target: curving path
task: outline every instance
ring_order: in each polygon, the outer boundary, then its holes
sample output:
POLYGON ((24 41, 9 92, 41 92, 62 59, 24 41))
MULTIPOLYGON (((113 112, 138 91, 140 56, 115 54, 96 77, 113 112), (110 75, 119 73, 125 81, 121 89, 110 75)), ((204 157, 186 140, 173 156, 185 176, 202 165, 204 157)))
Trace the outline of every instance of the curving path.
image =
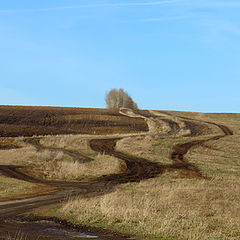
POLYGON ((37 138, 37 137, 35 138, 31 138, 25 139, 25 142, 30 144, 34 146, 37 150, 37 151, 41 151, 46 149, 47 150, 54 151, 58 151, 62 152, 67 155, 68 155, 73 158, 75 162, 77 162, 84 163, 89 162, 94 160, 84 155, 79 152, 75 151, 67 150, 63 148, 47 147, 43 145, 40 144, 40 142, 41 138, 37 138))
MULTIPOLYGON (((199 120, 201 123, 205 123, 213 125, 218 127, 223 133, 223 135, 217 135, 208 139, 200 140, 195 140, 187 142, 182 144, 178 144, 174 146, 170 155, 170 159, 174 162, 174 165, 178 167, 176 168, 182 169, 185 171, 180 175, 183 177, 190 178, 194 178, 207 179, 209 178, 203 176, 199 168, 193 164, 189 163, 184 157, 192 147, 200 145, 203 146, 204 143, 215 140, 218 140, 227 136, 229 136, 233 135, 233 131, 228 128, 227 126, 213 122, 207 121, 199 120)), ((197 136, 202 134, 201 130, 200 129, 197 125, 196 123, 192 123, 198 121, 195 119, 184 117, 178 117, 180 120, 181 118, 185 125, 190 131, 190 134, 186 135, 187 136, 197 136)), ((168 113, 161 112, 161 113, 172 117, 172 115, 168 113)))
MULTIPOLYGON (((68 226, 66 222, 60 227, 57 219, 50 219, 55 229, 59 227, 59 234, 53 236, 51 231, 43 231, 44 224, 33 227, 29 218, 23 220, 22 216, 36 208, 60 203, 66 200, 70 196, 76 196, 86 198, 102 195, 114 191, 116 186, 123 183, 132 182, 138 182, 144 179, 153 178, 167 171, 184 170, 184 177, 195 177, 201 179, 206 179, 197 167, 186 160, 185 156, 189 150, 193 147, 213 140, 217 140, 226 136, 233 135, 233 133, 228 127, 212 122, 204 122, 219 127, 222 131, 224 135, 218 135, 205 140, 196 140, 187 142, 183 144, 174 145, 170 158, 173 162, 163 165, 151 162, 143 158, 138 158, 115 150, 116 142, 122 138, 91 139, 90 144, 91 148, 95 151, 113 156, 123 160, 126 164, 127 168, 125 172, 118 174, 114 174, 100 177, 88 182, 75 182, 71 183, 67 182, 40 180, 29 176, 21 172, 21 166, 0 166, 0 173, 8 177, 24 180, 30 182, 46 184, 59 187, 59 190, 53 193, 29 199, 0 203, 0 239, 8 233, 15 235, 19 228, 24 229, 25 233, 29 230, 33 236, 37 232, 41 231, 41 239, 70 239, 69 234, 63 234, 64 228, 75 229, 74 235, 79 229, 89 231, 89 229, 75 226, 68 226), (21 216, 17 220, 16 216, 21 216), (32 227, 34 230, 30 231, 32 227)), ((37 150, 47 149, 57 151, 62 151, 72 157, 77 161, 84 162, 92 160, 79 153, 59 148, 49 148, 41 145, 39 138, 26 139, 26 142, 35 146, 37 150)), ((98 229, 91 229, 94 233, 98 232, 99 239, 128 239, 130 236, 117 235, 112 233, 110 234, 105 232, 101 234, 98 229)), ((174 122, 172 118, 168 120, 164 118, 171 129, 169 135, 179 131, 179 124, 174 122)), ((187 121, 190 122, 194 119, 185 120, 185 127, 190 129, 192 136, 196 136, 196 124, 186 124, 187 121)), ((145 113, 144 119, 149 117, 159 118, 151 113, 147 117, 145 113)), ((45 226, 48 228, 50 223, 45 226)), ((45 219, 37 219, 39 221, 45 219)))

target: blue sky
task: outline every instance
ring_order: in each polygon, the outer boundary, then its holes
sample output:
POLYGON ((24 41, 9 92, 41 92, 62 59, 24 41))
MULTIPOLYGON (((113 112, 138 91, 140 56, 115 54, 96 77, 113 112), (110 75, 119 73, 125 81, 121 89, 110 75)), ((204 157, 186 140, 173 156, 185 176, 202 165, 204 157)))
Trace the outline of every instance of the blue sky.
POLYGON ((240 1, 228 0, 164 0, 160 1, 146 0, 43 0, 34 1, 29 0, 0 0, 0 105, 37 105, 91 107, 105 107, 104 95, 112 88, 124 88, 142 109, 159 109, 210 112, 240 112, 240 13, 240 1))

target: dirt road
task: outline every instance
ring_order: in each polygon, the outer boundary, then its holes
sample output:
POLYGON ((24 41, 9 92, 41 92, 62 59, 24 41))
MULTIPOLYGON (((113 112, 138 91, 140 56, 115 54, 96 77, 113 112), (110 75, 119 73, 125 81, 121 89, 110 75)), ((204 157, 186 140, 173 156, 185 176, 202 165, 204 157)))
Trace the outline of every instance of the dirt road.
MULTIPOLYGON (((33 198, 16 201, 12 201, 0 203, 0 239, 5 239, 8 235, 15 236, 20 229, 25 233, 29 233, 33 236, 40 236, 40 239, 69 239, 71 234, 73 237, 80 234, 78 230, 82 232, 93 232, 93 234, 87 233, 85 238, 97 236, 101 239, 129 239, 129 236, 125 236, 107 232, 99 229, 91 229, 84 227, 80 227, 72 226, 63 221, 61 226, 57 219, 39 219, 21 218, 36 208, 60 203, 66 201, 69 196, 76 196, 84 198, 89 198, 105 194, 114 191, 117 185, 129 182, 138 182, 145 179, 153 178, 167 171, 171 171, 180 170, 183 177, 193 177, 201 179, 206 179, 197 167, 187 161, 184 157, 193 146, 201 145, 209 141, 217 140, 226 136, 233 135, 233 133, 228 127, 211 122, 204 122, 219 127, 224 134, 215 136, 205 140, 196 140, 177 145, 173 147, 170 157, 173 163, 163 165, 151 162, 146 159, 134 157, 115 150, 116 142, 122 138, 105 138, 91 139, 90 144, 91 148, 95 151, 113 156, 123 160, 126 164, 127 168, 125 172, 118 174, 114 174, 100 177, 88 182, 71 182, 51 181, 36 179, 25 174, 20 170, 24 167, 18 166, 0 166, 0 173, 8 177, 19 179, 30 182, 50 185, 58 188, 59 190, 53 193, 33 198)), ((57 148, 53 149, 57 151, 63 151, 71 156, 77 161, 90 161, 92 160, 79 153, 57 148)), ((40 144, 39 138, 30 138, 25 141, 39 150, 45 149, 54 150, 40 144)), ((179 126, 171 120, 167 121, 171 129, 170 134, 179 130, 179 126)), ((196 121, 195 124, 189 124, 185 126, 190 129, 192 136, 196 136, 196 121)))

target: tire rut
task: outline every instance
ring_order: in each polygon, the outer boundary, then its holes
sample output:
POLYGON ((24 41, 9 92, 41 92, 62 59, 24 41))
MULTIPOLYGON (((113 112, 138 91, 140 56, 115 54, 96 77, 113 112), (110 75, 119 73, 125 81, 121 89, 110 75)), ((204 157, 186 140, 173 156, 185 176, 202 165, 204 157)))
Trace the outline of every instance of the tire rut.
POLYGON ((80 153, 80 152, 69 150, 63 149, 65 148, 48 147, 45 146, 40 143, 41 138, 27 138, 29 139, 25 139, 25 142, 34 146, 37 150, 38 151, 46 150, 55 151, 63 152, 64 154, 68 155, 73 158, 75 162, 84 163, 93 161, 94 160, 90 158, 80 153))
MULTIPOLYGON (((207 179, 209 178, 203 176, 199 168, 193 164, 189 163, 184 157, 188 152, 190 149, 196 146, 203 146, 204 148, 204 144, 210 141, 217 140, 218 140, 227 136, 229 136, 233 135, 233 131, 226 126, 221 124, 218 124, 214 122, 204 121, 200 121, 202 122, 214 125, 221 129, 223 133, 223 135, 219 135, 203 140, 196 140, 192 141, 182 144, 178 144, 174 146, 172 152, 170 156, 170 159, 176 163, 180 163, 185 166, 185 170, 189 170, 183 174, 182 173, 182 177, 193 177, 207 179)), ((189 124, 188 126, 193 134, 193 136, 199 135, 196 131, 195 123, 193 124, 189 124)), ((194 119, 182 117, 180 118, 187 119, 193 121, 194 119)))
MULTIPOLYGON (((0 173, 6 176, 30 182, 47 184, 48 185, 58 186, 60 190, 50 194, 39 196, 34 198, 2 203, 0 203, 0 222, 5 222, 5 228, 11 228, 11 226, 8 222, 12 217, 24 215, 39 207, 44 207, 68 201, 69 197, 76 197, 89 198, 106 194, 115 191, 117 185, 129 182, 138 182, 142 180, 156 177, 161 174, 168 171, 183 170, 186 172, 186 177, 193 177, 201 179, 206 179, 195 165, 188 162, 185 158, 185 156, 192 147, 204 144, 209 141, 221 139, 222 138, 233 134, 233 132, 226 126, 211 122, 205 122, 217 126, 221 129, 224 135, 215 136, 205 140, 195 140, 182 144, 178 144, 173 147, 170 157, 173 163, 163 165, 151 162, 143 158, 138 158, 115 150, 116 142, 123 138, 94 139, 90 140, 90 146, 95 151, 116 157, 123 160, 127 167, 127 171, 117 174, 113 174, 97 178, 87 182, 71 182, 51 181, 36 179, 21 172, 22 166, 0 166, 0 173)), ((75 159, 75 161, 85 162, 93 160, 80 154, 80 157, 75 155, 80 153, 58 148, 50 148, 40 145, 40 138, 32 138, 25 141, 31 144, 39 151, 45 149, 49 150, 62 151, 75 159)), ((176 131, 175 124, 169 124, 174 128, 173 131, 176 131)), ((189 129, 194 125, 188 124, 189 129)), ((116 239, 113 234, 111 239, 116 239)), ((45 238, 48 239, 58 239, 56 238, 45 238)), ((0 234, 1 232, 1 224, 0 226, 0 234)), ((121 239, 125 239, 123 235, 121 239)))

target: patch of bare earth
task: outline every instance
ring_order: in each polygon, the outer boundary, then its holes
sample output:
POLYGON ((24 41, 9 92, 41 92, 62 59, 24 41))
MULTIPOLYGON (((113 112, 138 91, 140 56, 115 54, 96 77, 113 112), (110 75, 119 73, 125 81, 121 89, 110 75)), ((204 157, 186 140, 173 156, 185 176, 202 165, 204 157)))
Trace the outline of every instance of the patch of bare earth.
MULTIPOLYGON (((75 190, 75 195, 64 199, 60 192, 56 200, 48 200, 56 204, 63 199, 67 202, 50 209, 40 209, 35 213, 47 216, 56 216, 61 219, 65 219, 72 223, 90 227, 104 228, 110 231, 120 232, 147 239, 183 239, 198 240, 217 239, 221 240, 229 239, 236 240, 240 238, 240 213, 239 204, 240 200, 239 161, 239 115, 223 115, 162 111, 153 112, 143 111, 138 115, 124 110, 125 117, 133 128, 135 132, 139 131, 138 125, 134 123, 138 116, 143 122, 148 124, 149 132, 130 136, 109 137, 58 136, 35 138, 29 142, 23 142, 23 149, 13 149, 8 152, 15 162, 19 161, 25 166, 33 165, 36 170, 32 176, 39 174, 39 178, 69 181, 81 181, 82 176, 89 181, 78 186, 75 190), (27 155, 21 155, 25 151, 27 155)), ((0 151, 3 157, 0 161, 11 164, 7 156, 7 152, 0 151)), ((43 204, 35 202, 35 207, 45 207, 47 203, 43 204)), ((71 121, 79 119, 71 116, 71 121)), ((64 189, 69 189, 67 184, 64 189)), ((121 123, 117 126, 121 129, 121 123)))
MULTIPOLYGON (((142 181, 138 183, 127 183, 119 186, 117 191, 101 196, 92 198, 87 201, 81 198, 73 198, 58 211, 59 216, 69 216, 79 223, 106 227, 106 228, 143 236, 147 239, 151 238, 164 239, 190 239, 194 240, 211 239, 240 239, 240 210, 239 206, 240 198, 240 164, 239 159, 240 155, 238 139, 240 135, 225 136, 223 131, 214 124, 206 123, 215 120, 212 115, 205 118, 196 114, 184 113, 183 117, 191 118, 192 122, 202 128, 205 135, 196 137, 192 136, 184 137, 172 134, 167 137, 163 134, 131 137, 125 138, 117 142, 116 149, 120 152, 147 159, 165 166, 173 164, 172 154, 178 147, 185 146, 191 145, 184 154, 184 161, 197 168, 205 178, 199 178, 194 169, 176 169, 172 171, 168 171, 156 178, 142 181)), ((217 115, 216 123, 220 125, 224 124, 228 126, 228 121, 218 119, 222 117, 217 115)), ((173 116, 177 118, 179 113, 171 112, 173 116)), ((232 119, 231 126, 238 123, 232 119)), ((185 120, 179 117, 178 121, 185 120)))

